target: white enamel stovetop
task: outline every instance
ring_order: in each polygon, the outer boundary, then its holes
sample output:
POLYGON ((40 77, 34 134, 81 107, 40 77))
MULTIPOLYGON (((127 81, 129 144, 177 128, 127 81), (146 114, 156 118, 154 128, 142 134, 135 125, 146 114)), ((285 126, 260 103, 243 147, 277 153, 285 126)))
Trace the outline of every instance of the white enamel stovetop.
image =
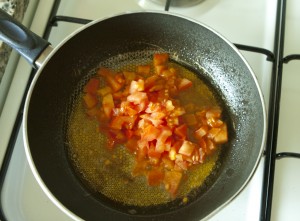
MULTIPOLYGON (((232 42, 242 44, 264 48, 273 51, 275 23, 277 0, 206 0, 196 6, 180 8, 171 7, 169 11, 189 16, 202 22, 216 30, 232 42)), ((22 139, 22 131, 20 131, 5 181, 1 199, 4 212, 8 220, 21 221, 27 221, 53 220, 68 221, 73 220, 61 211, 50 201, 39 187, 31 172, 25 157, 22 139)), ((296 185, 300 186, 300 178, 291 179, 297 175, 296 168, 300 168, 300 162, 295 160, 281 160, 277 165, 274 199, 272 216, 272 220, 300 220, 298 205, 295 200, 300 198, 299 187, 296 191, 296 185), (290 208, 296 208, 294 212, 290 214, 290 208), (290 189, 294 191, 283 195, 290 189), (282 181, 287 180, 287 184, 282 181)), ((74 16, 89 19, 95 19, 126 11, 147 10, 163 10, 165 6, 157 5, 147 0, 112 0, 108 1, 88 0, 63 0, 60 4, 57 15, 74 16)), ((293 73, 283 78, 283 96, 287 98, 282 100, 282 113, 283 119, 279 119, 281 127, 279 131, 278 144, 280 151, 285 151, 289 147, 296 152, 297 146, 297 132, 300 119, 296 117, 300 111, 299 92, 300 88, 294 79, 300 79, 293 70, 300 70, 300 66, 293 62, 285 71, 293 73), (295 103, 298 98, 298 104, 295 103)), ((224 221, 241 220, 259 220, 262 179, 263 173, 264 157, 263 157, 251 181, 246 187, 235 199, 209 219, 215 221, 220 220, 224 221)), ((13 79, 4 108, 1 114, 0 123, 0 134, 4 135, 0 143, 0 153, 4 152, 14 120, 14 116, 19 105, 21 93, 20 89, 24 88, 28 74, 23 78, 20 72, 31 69, 21 59, 17 67, 16 74, 21 76, 13 79)), ((266 56, 254 53, 241 51, 253 69, 264 94, 267 109, 269 100, 269 89, 272 64, 266 61, 266 56)), ((81 25, 60 22, 51 32, 49 41, 55 46, 81 25)), ((291 31, 299 28, 293 21, 297 18, 300 22, 299 14, 296 9, 300 7, 296 4, 297 0, 293 0, 288 7, 292 14, 288 20, 290 24, 286 27, 291 31)), ((44 10, 54 1, 40 0, 41 5, 33 22, 33 30, 38 24, 39 20, 44 23, 40 15, 48 16, 44 10)), ((300 47, 297 41, 300 36, 300 30, 297 36, 291 35, 286 38, 293 42, 288 45, 284 54, 300 52, 300 47)), ((39 31, 42 33, 43 28, 39 31)))

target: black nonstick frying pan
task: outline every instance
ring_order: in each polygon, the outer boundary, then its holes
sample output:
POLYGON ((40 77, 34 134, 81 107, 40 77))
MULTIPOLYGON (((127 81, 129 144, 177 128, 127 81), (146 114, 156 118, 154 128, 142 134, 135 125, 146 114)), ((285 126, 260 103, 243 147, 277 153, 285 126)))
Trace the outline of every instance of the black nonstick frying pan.
POLYGON ((70 36, 57 47, 53 49, 48 42, 38 37, 13 21, 6 13, 0 11, 0 38, 18 50, 38 71, 32 83, 27 97, 24 114, 24 136, 26 152, 29 164, 40 186, 54 203, 67 214, 76 220, 199 220, 209 216, 232 200, 245 186, 251 178, 257 166, 261 156, 265 139, 266 129, 266 114, 262 94, 254 74, 245 60, 234 46, 217 32, 198 22, 175 14, 163 12, 141 12, 127 13, 92 22, 88 24, 70 36), (102 63, 116 65, 131 62, 138 56, 146 57, 154 52, 168 52, 172 60, 189 68, 208 83, 217 93, 226 111, 229 131, 229 141, 222 151, 218 166, 204 186, 194 191, 188 202, 183 204, 181 199, 176 199, 167 203, 147 206, 128 205, 121 202, 117 202, 100 193, 96 193, 89 188, 72 166, 68 152, 70 144, 68 137, 68 128, 74 105, 78 99, 79 93, 90 74, 102 63))

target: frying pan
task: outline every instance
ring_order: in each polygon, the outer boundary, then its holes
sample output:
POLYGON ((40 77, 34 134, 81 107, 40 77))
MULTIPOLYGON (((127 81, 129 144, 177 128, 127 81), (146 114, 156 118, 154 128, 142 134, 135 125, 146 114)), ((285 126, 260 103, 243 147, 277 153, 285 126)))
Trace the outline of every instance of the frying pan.
POLYGON ((245 60, 234 46, 227 40, 215 31, 201 23, 179 15, 163 12, 139 12, 125 13, 104 19, 91 22, 70 36, 53 50, 48 42, 38 37, 13 20, 5 13, 1 11, 0 16, 0 28, 1 38, 17 50, 38 70, 29 90, 24 111, 24 139, 27 158, 36 179, 41 187, 50 199, 64 212, 76 220, 198 220, 209 217, 233 199, 246 185, 251 178, 259 162, 262 152, 265 139, 266 127, 266 115, 262 94, 254 74, 245 60), (82 89, 82 83, 90 71, 98 67, 100 63, 114 57, 126 62, 131 59, 130 53, 144 54, 152 51, 161 51, 168 52, 173 60, 189 67, 200 77, 207 80, 218 94, 223 102, 229 121, 229 141, 222 152, 219 166, 211 180, 186 203, 182 204, 180 200, 175 200, 165 204, 159 205, 140 207, 122 204, 100 194, 96 194, 88 188, 71 166, 67 150, 69 143, 66 139, 67 123, 72 111, 72 100, 74 100, 74 91, 82 89))

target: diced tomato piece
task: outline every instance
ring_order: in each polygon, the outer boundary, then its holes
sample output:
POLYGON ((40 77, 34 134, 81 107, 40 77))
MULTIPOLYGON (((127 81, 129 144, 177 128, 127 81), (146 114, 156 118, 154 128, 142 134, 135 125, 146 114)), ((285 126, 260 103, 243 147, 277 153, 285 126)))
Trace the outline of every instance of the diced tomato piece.
POLYGON ((155 149, 156 151, 161 153, 165 151, 165 144, 167 139, 172 135, 172 131, 168 128, 166 127, 162 127, 164 128, 161 128, 159 135, 158 135, 155 149))
POLYGON ((115 80, 122 85, 126 84, 125 83, 125 78, 123 74, 124 73, 119 73, 115 75, 115 80))
POLYGON ((184 115, 184 117, 185 121, 188 126, 192 126, 197 125, 198 122, 196 117, 195 114, 188 114, 184 115))
POLYGON ((123 84, 118 82, 118 80, 114 77, 114 73, 109 69, 105 68, 101 68, 98 70, 98 74, 101 76, 105 77, 106 81, 113 91, 116 92, 120 90, 122 88, 123 84))
POLYGON ((209 139, 207 139, 206 142, 206 148, 204 150, 207 155, 210 155, 215 151, 216 147, 215 143, 211 140, 209 139))
POLYGON ((156 53, 155 55, 154 53, 153 60, 153 64, 154 66, 166 64, 168 62, 169 58, 169 54, 167 53, 156 53))
POLYGON ((102 111, 98 108, 96 107, 92 107, 94 108, 89 109, 86 111, 87 115, 91 117, 95 117, 100 116, 101 112, 102 111))
POLYGON ((131 81, 130 87, 129 91, 131 95, 132 94, 136 92, 139 92, 144 91, 144 80, 139 79, 138 81, 131 81))
POLYGON ((205 136, 208 132, 208 126, 206 125, 201 126, 198 130, 195 131, 195 137, 199 139, 205 136))
POLYGON ((146 91, 147 90, 148 90, 154 86, 159 78, 160 77, 156 75, 152 75, 154 76, 151 76, 145 79, 144 86, 146 91))
POLYGON ((142 115, 140 115, 141 118, 146 120, 150 122, 156 127, 157 127, 163 123, 163 120, 159 119, 155 119, 150 116, 152 115, 146 114, 142 115))
POLYGON ((181 78, 183 79, 180 79, 177 85, 177 87, 179 91, 185 90, 191 87, 192 87, 192 82, 189 80, 185 78, 181 78))
POLYGON ((177 159, 176 158, 175 163, 179 168, 183 170, 187 170, 188 168, 188 162, 182 159, 183 160, 179 159, 177 159))
POLYGON ((147 100, 148 99, 147 94, 148 93, 142 92, 136 92, 132 94, 127 97, 127 101, 132 102, 137 105, 137 104, 141 104, 142 102, 147 100))
POLYGON ((160 158, 161 157, 161 153, 160 153, 155 150, 155 146, 154 145, 150 145, 149 149, 148 150, 148 156, 151 158, 160 158))
POLYGON ((171 147, 169 153, 169 159, 173 161, 177 158, 176 157, 177 151, 175 147, 171 147))
POLYGON ((164 71, 167 71, 168 67, 165 65, 156 65, 154 66, 155 70, 155 73, 159 75, 162 75, 164 71))
POLYGON ((206 121, 209 126, 214 127, 220 127, 223 123, 224 122, 219 119, 215 119, 217 118, 210 117, 209 119, 208 117, 206 121))
POLYGON ((99 79, 95 78, 91 78, 85 86, 84 88, 84 92, 94 95, 96 95, 100 82, 99 79))
POLYGON ((199 161, 200 163, 204 163, 205 157, 206 155, 204 150, 202 149, 204 148, 199 148, 199 161))
POLYGON ((169 111, 169 112, 174 110, 175 109, 175 105, 174 107, 172 100, 167 100, 164 105, 165 105, 167 111, 169 111))
POLYGON ((121 130, 123 126, 124 127, 128 129, 132 129, 134 125, 137 118, 137 116, 116 116, 115 118, 114 116, 110 124, 110 127, 114 129, 121 130))
POLYGON ((161 131, 152 125, 151 124, 149 125, 143 129, 141 136, 141 140, 152 141, 155 139, 157 139, 159 135, 161 132, 161 131))
POLYGON ((110 87, 106 86, 97 90, 97 94, 103 97, 104 96, 110 93, 112 93, 112 89, 110 87))
POLYGON ((112 75, 114 73, 109 69, 104 67, 100 67, 102 68, 99 68, 97 74, 100 76, 104 77, 108 75, 112 75))
POLYGON ((212 128, 208 131, 207 136, 208 138, 213 140, 214 138, 221 130, 220 128, 213 128, 215 127, 212 128))
POLYGON ((208 110, 206 113, 206 118, 220 118, 221 116, 222 111, 221 110, 220 108, 215 108, 208 110))
POLYGON ((220 131, 214 138, 214 140, 216 144, 220 144, 228 142, 228 136, 227 125, 224 123, 222 127, 221 126, 220 131))
POLYGON ((108 83, 114 92, 115 92, 119 91, 122 87, 122 84, 117 81, 113 76, 109 75, 107 75, 106 78, 107 83, 108 83))
POLYGON ((141 175, 145 175, 145 172, 148 165, 147 161, 145 161, 145 156, 147 156, 143 154, 144 150, 138 150, 136 159, 135 166, 132 172, 132 176, 136 177, 137 176, 141 175))
POLYGON ((104 96, 102 102, 103 109, 106 116, 109 117, 112 115, 112 111, 114 107, 114 103, 113 99, 112 94, 108 94, 104 96))
POLYGON ((149 185, 152 186, 157 186, 161 184, 161 183, 164 179, 164 172, 160 169, 156 168, 151 170, 147 173, 147 180, 149 185))
POLYGON ((176 197, 175 196, 178 190, 178 188, 182 178, 182 173, 178 171, 165 171, 165 174, 163 182, 164 182, 165 188, 171 195, 172 197, 176 197))
POLYGON ((184 115, 186 113, 184 109, 185 108, 179 107, 175 107, 175 108, 172 112, 172 116, 176 117, 184 115))
POLYGON ((184 142, 183 140, 183 143, 178 152, 179 153, 187 156, 191 156, 196 146, 195 144, 189 141, 185 140, 184 142))
POLYGON ((123 71, 123 74, 125 78, 127 84, 128 84, 132 81, 135 80, 136 76, 136 73, 134 72, 127 71, 123 71))
POLYGON ((134 109, 135 107, 136 106, 128 101, 122 101, 120 104, 120 113, 124 115, 130 115, 128 116, 136 115, 138 112, 134 109))
POLYGON ((151 67, 150 65, 138 65, 137 68, 137 72, 141 74, 145 74, 146 75, 150 73, 151 67))
POLYGON ((164 168, 168 170, 172 170, 174 167, 174 161, 171 160, 168 156, 164 156, 163 158, 162 156, 162 160, 164 168))
POLYGON ((98 102, 97 98, 95 98, 97 97, 89 93, 86 93, 83 97, 83 99, 87 108, 90 109, 96 106, 98 102))
POLYGON ((138 147, 137 143, 137 139, 133 138, 129 138, 131 139, 128 139, 125 145, 127 149, 131 152, 135 152, 136 151, 138 147))
POLYGON ((170 78, 174 78, 175 76, 175 72, 174 72, 170 69, 165 69, 161 70, 159 74, 164 78, 168 80, 170 80, 170 78))
POLYGON ((180 125, 181 126, 175 128, 174 133, 181 139, 185 139, 187 135, 187 125, 185 124, 184 124, 180 125))

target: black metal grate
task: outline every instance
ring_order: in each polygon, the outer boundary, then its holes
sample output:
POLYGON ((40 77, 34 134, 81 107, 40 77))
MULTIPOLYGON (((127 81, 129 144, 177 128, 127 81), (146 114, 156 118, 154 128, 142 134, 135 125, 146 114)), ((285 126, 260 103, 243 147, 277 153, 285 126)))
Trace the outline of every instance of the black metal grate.
MULTIPOLYGON (((274 48, 272 52, 266 49, 253 46, 238 44, 234 44, 238 49, 259 54, 266 55, 266 62, 272 62, 273 67, 272 70, 272 74, 270 90, 268 129, 265 154, 265 166, 263 183, 263 187, 261 207, 261 214, 260 219, 268 221, 271 220, 272 199, 273 193, 274 177, 275 165, 276 159, 289 158, 287 157, 300 158, 300 153, 296 153, 286 152, 276 153, 279 117, 280 105, 281 89, 283 68, 283 64, 287 64, 289 61, 296 60, 300 60, 300 54, 291 54, 284 57, 283 58, 286 9, 286 0, 277 0, 276 29, 274 35, 274 48)), ((0 199, 1 197, 2 189, 6 173, 14 147, 18 132, 21 124, 23 112, 23 108, 25 100, 25 95, 22 104, 13 131, 0 172, 0 199)), ((86 19, 57 15, 57 10, 60 4, 61 0, 56 0, 54 4, 48 25, 44 34, 44 38, 48 39, 52 27, 59 25, 60 22, 67 22, 81 24, 85 24, 91 21, 86 19)), ((2 209, 1 200, 0 202, 0 220, 5 221, 6 219, 2 209)), ((172 0, 166 0, 164 11, 168 11, 172 0)), ((35 73, 33 70, 32 77, 35 73)))

